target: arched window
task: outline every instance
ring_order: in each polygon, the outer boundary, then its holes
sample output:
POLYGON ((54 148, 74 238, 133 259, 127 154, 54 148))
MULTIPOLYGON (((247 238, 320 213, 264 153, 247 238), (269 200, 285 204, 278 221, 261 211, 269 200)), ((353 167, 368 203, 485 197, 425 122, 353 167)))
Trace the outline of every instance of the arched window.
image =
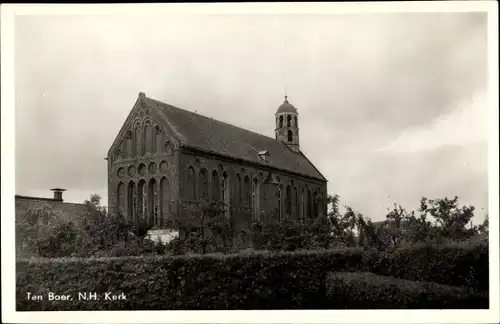
POLYGON ((150 122, 149 120, 145 122, 143 131, 142 146, 141 154, 144 155, 145 155, 150 152, 150 143, 152 135, 150 122))
POLYGON ((279 116, 279 128, 282 128, 283 126, 283 115, 279 116))
POLYGON ((293 213, 293 217, 294 219, 298 219, 299 209, 299 205, 298 192, 297 187, 294 187, 293 190, 293 203, 295 207, 294 208, 293 213))
POLYGON ((151 217, 151 220, 154 227, 159 227, 160 225, 160 218, 159 201, 158 186, 156 181, 153 177, 149 182, 148 189, 148 205, 149 215, 147 216, 151 217))
POLYGON ((314 192, 313 201, 313 218, 316 218, 318 215, 318 196, 317 192, 314 192))
POLYGON ((291 122, 292 116, 291 115, 287 115, 287 127, 291 127, 291 122))
POLYGON ((121 182, 120 182, 117 187, 117 211, 116 211, 118 214, 123 216, 126 207, 125 200, 125 185, 121 182))
POLYGON ((302 223, 303 223, 305 218, 306 212, 306 199, 304 187, 301 191, 300 204, 301 204, 300 208, 299 217, 299 222, 302 223))
POLYGON ((294 124, 297 129, 298 127, 298 121, 297 116, 294 116, 294 124))
POLYGON ((203 169, 200 170, 199 182, 200 194, 202 200, 207 201, 209 200, 209 193, 208 174, 207 170, 203 168, 203 169))
POLYGON ((251 185, 249 175, 245 176, 244 181, 243 189, 244 203, 246 205, 250 205, 251 203, 251 185))
POLYGON ((219 176, 217 170, 213 170, 212 175, 212 201, 214 201, 216 202, 220 200, 220 192, 219 176))
POLYGON ((147 217, 147 203, 145 199, 144 199, 147 193, 147 191, 145 194, 145 190, 147 190, 144 179, 142 179, 138 182, 137 191, 137 198, 138 216, 145 218, 147 217))
POLYGON ((134 182, 130 181, 128 187, 127 197, 128 201, 127 216, 128 220, 132 222, 135 221, 136 217, 137 199, 136 187, 134 182))
POLYGON ((196 199, 196 184, 195 173, 194 169, 191 165, 187 170, 186 181, 186 199, 191 201, 195 201, 196 199))
POLYGON ((256 178, 253 180, 252 193, 252 206, 253 210, 254 220, 258 220, 259 218, 259 209, 260 211, 259 202, 259 184, 257 179, 256 178))
POLYGON ((160 181, 160 214, 161 212, 160 226, 161 226, 164 220, 168 219, 169 211, 170 213, 170 183, 168 179, 166 177, 162 177, 160 181))
POLYGON ((293 141, 293 132, 290 130, 289 129, 287 133, 288 139, 288 141, 293 141))
POLYGON ((290 185, 287 185, 286 190, 286 196, 285 201, 286 199, 286 208, 285 212, 288 217, 291 213, 292 202, 291 199, 291 189, 290 185))
POLYGON ((132 140, 132 157, 134 157, 138 156, 138 150, 140 134, 139 125, 136 125, 134 128, 134 132, 132 140))
POLYGON ((281 185, 279 186, 277 186, 277 190, 278 206, 278 220, 281 221, 282 219, 283 210, 282 209, 282 190, 281 185))
POLYGON ((309 188, 307 195, 307 218, 312 218, 313 216, 313 210, 312 205, 313 207, 312 195, 311 191, 309 188))
POLYGON ((221 200, 224 204, 224 208, 226 217, 229 217, 229 203, 230 205, 229 197, 230 197, 229 193, 228 176, 226 172, 224 172, 222 177, 221 186, 221 200))
POLYGON ((132 137, 132 133, 129 129, 126 134, 124 138, 124 155, 123 153, 124 158, 128 158, 132 156, 132 150, 133 152, 132 146, 133 148, 132 137))
POLYGON ((235 199, 237 204, 241 204, 242 200, 241 202, 241 178, 239 174, 237 172, 236 176, 235 193, 235 199))
POLYGON ((157 153, 159 138, 159 128, 156 124, 155 127, 153 129, 153 135, 151 139, 151 153, 155 154, 157 153))

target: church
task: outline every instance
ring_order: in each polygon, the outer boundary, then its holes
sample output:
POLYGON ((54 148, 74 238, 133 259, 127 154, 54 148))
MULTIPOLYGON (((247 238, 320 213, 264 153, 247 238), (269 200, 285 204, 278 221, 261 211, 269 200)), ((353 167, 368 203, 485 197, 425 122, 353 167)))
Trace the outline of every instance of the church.
MULTIPOLYGON (((270 216, 280 220, 287 218, 300 222, 308 222, 317 216, 326 213, 327 180, 300 150, 299 133, 299 113, 286 97, 272 118, 275 123, 275 138, 270 137, 152 99, 141 93, 108 151, 108 207, 111 212, 123 214, 132 223, 138 215, 146 217, 156 231, 166 230, 172 219, 192 219, 205 203, 222 201, 224 215, 230 220, 235 234, 243 246, 251 246, 251 225, 270 216)), ((183 236, 193 230, 186 221, 186 226, 179 228, 179 235, 183 236)))

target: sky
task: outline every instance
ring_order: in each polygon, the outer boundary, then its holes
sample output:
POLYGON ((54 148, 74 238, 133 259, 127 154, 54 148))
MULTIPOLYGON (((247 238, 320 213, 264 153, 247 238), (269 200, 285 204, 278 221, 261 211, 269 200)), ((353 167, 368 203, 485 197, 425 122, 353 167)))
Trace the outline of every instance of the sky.
POLYGON ((482 221, 488 205, 487 126, 488 105, 486 13, 368 13, 341 15, 285 14, 261 15, 249 14, 227 15, 203 14, 64 16, 17 16, 15 23, 15 122, 16 194, 51 197, 50 188, 59 187, 69 189, 64 194, 65 201, 81 202, 95 192, 107 200, 107 152, 141 91, 149 97, 273 137, 274 133, 274 113, 283 100, 285 89, 289 100, 299 111, 301 149, 328 180, 328 193, 340 195, 340 201, 375 221, 384 220, 388 207, 397 202, 409 210, 417 208, 421 197, 438 198, 458 196, 462 203, 476 206, 476 221, 482 221))

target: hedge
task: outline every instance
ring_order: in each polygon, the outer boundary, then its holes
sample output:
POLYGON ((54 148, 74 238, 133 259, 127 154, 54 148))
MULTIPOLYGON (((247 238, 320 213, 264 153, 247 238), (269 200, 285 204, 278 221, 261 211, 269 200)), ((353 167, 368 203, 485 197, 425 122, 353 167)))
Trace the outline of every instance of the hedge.
POLYGON ((158 310, 181 309, 187 310, 204 309, 228 310, 233 309, 320 309, 325 307, 325 291, 324 280, 328 269, 338 270, 345 269, 356 270, 362 263, 362 249, 321 252, 255 253, 240 255, 211 255, 174 257, 162 256, 110 258, 104 259, 63 259, 32 261, 22 261, 17 263, 17 310, 110 310, 129 309, 158 310), (78 300, 78 292, 97 292, 100 297, 106 292, 125 293, 127 301, 100 301, 78 300), (71 301, 48 301, 46 297, 49 291, 62 295, 68 294, 74 297, 71 301), (26 298, 28 292, 42 295, 45 300, 31 301, 26 298))
POLYGON ((353 309, 443 309, 487 309, 489 305, 488 294, 484 292, 480 293, 472 289, 438 284, 433 282, 404 280, 391 277, 359 272, 353 273, 341 273, 330 273, 327 278, 327 297, 332 309, 346 308, 353 309))
POLYGON ((431 281, 447 285, 466 287, 473 287, 478 289, 489 290, 489 256, 488 245, 487 241, 478 243, 470 243, 439 245, 422 244, 413 246, 400 248, 392 251, 378 252, 365 252, 365 259, 366 267, 371 272, 382 275, 386 275, 404 279, 420 281, 431 281))
MULTIPOLYGON (((63 259, 27 260, 17 262, 17 307, 18 311, 33 310, 97 310, 142 309, 157 310, 182 309, 186 310, 203 309, 229 310, 234 309, 327 309, 332 307, 331 299, 327 298, 326 278, 329 271, 356 272, 387 272, 396 267, 389 263, 390 258, 386 256, 379 262, 375 262, 373 253, 357 248, 341 250, 268 253, 264 252, 232 255, 154 256, 95 259, 63 259), (78 300, 78 292, 95 292, 103 299, 105 292, 124 293, 128 300, 110 301, 102 300, 96 301, 78 300), (73 296, 72 301, 50 301, 46 298, 48 291, 60 295, 67 294, 73 296), (26 298, 28 292, 42 295, 45 300, 31 301, 26 298)), ((434 276, 414 270, 419 264, 402 265, 397 276, 434 276)), ((462 284, 481 281, 476 276, 482 272, 473 270, 461 278, 462 284)), ((485 258, 481 257, 478 263, 470 263, 470 267, 484 269, 485 258)), ((392 260, 407 260, 408 256, 401 249, 392 260)), ((341 304, 336 304, 335 308, 353 308, 348 298, 341 304)), ((432 259, 443 254, 431 252, 427 262, 439 262, 432 259)), ((424 250, 419 249, 415 254, 407 254, 419 259, 424 250)), ((462 255, 462 251, 449 250, 452 254, 462 255)), ((466 300, 470 297, 459 295, 466 300)), ((451 259, 461 263, 456 258, 451 259)), ((476 259, 466 258, 471 261, 476 259)))

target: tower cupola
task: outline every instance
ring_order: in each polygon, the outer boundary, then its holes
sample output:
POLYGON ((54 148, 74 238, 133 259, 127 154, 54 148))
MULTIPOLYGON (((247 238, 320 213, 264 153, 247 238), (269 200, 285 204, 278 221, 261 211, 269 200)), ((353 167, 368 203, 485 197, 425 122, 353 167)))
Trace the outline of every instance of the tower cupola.
POLYGON ((280 141, 287 145, 292 151, 296 152, 300 152, 299 139, 298 117, 298 113, 296 108, 288 101, 288 98, 285 94, 285 99, 283 103, 279 107, 275 115, 276 121, 275 136, 276 140, 280 141))

